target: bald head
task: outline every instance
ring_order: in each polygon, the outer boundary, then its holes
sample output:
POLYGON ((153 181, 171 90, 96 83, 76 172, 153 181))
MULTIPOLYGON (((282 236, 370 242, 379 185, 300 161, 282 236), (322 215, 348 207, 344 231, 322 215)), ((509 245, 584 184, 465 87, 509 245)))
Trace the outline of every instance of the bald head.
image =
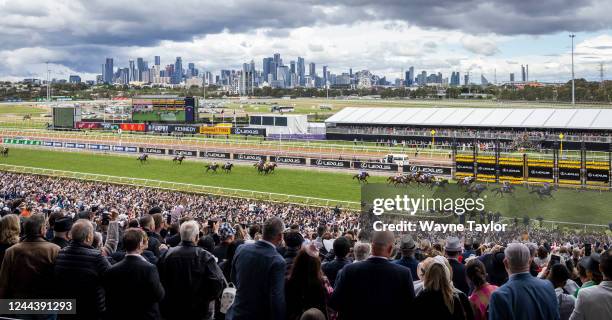
POLYGON ((385 257, 389 258, 392 253, 395 239, 394 238, 393 232, 389 231, 377 231, 372 234, 372 255, 385 257))
POLYGON ((505 256, 504 263, 508 272, 511 274, 519 273, 528 271, 531 260, 531 256, 529 248, 525 245, 520 243, 510 243, 507 247, 504 252, 505 256))

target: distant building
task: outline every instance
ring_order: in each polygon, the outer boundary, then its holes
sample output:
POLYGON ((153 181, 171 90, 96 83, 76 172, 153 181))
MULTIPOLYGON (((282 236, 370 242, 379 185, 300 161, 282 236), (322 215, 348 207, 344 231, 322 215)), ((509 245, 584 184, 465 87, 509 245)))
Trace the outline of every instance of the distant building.
POLYGON ((160 56, 155 56, 154 61, 156 66, 160 66, 160 62, 161 62, 160 56))
POLYGON ((316 66, 314 62, 311 62, 309 65, 309 74, 311 78, 314 78, 316 75, 316 66))
POLYGON ((521 65, 521 75, 522 77, 521 78, 522 80, 520 81, 525 82, 527 81, 526 74, 526 70, 524 65, 521 65))
POLYGON ((106 59, 103 70, 103 82, 107 84, 112 84, 113 82, 114 69, 113 62, 113 58, 106 58, 106 59))
POLYGON ((70 75, 69 78, 69 83, 75 84, 80 83, 81 83, 81 77, 77 75, 70 75))
POLYGON ((182 58, 180 57, 176 57, 176 60, 174 66, 174 73, 172 76, 172 84, 180 84, 182 81, 183 75, 182 62, 182 58))
POLYGON ((510 73, 509 77, 509 81, 512 83, 516 82, 515 81, 515 75, 514 73, 510 73))

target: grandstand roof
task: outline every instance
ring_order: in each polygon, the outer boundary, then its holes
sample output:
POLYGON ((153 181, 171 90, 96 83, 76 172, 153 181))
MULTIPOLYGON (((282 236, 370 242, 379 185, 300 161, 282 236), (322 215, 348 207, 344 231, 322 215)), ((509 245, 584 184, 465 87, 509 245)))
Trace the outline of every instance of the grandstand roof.
POLYGON ((589 129, 612 130, 612 109, 598 109, 592 108, 582 109, 528 108, 372 108, 348 107, 335 114, 326 120, 325 123, 368 125, 397 125, 447 127, 496 127, 519 128, 544 128, 567 129, 589 129))

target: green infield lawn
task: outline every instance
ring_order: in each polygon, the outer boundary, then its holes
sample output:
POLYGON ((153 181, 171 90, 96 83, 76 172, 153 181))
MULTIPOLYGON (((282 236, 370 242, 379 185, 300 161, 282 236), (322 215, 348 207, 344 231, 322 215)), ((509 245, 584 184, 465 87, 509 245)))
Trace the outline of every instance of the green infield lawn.
POLYGON ((30 114, 35 115, 47 112, 43 109, 30 106, 10 105, 6 105, 0 104, 0 115, 8 114, 21 115, 30 114))
MULTIPOLYGON (((9 157, 0 159, 0 164, 8 164, 78 172, 147 179, 259 191, 346 201, 360 202, 361 186, 350 176, 356 172, 336 173, 309 168, 305 169, 289 168, 281 165, 274 174, 267 176, 259 175, 251 165, 237 165, 231 174, 217 173, 204 173, 204 163, 187 158, 182 165, 174 164, 168 159, 151 158, 148 164, 140 165, 136 159, 136 154, 129 157, 110 155, 86 153, 45 151, 41 149, 31 149, 11 148, 9 157)), ((515 196, 496 197, 490 190, 496 186, 488 185, 489 191, 484 191, 485 199, 485 210, 500 211, 503 216, 515 216, 521 218, 527 215, 532 219, 541 216, 547 220, 583 223, 606 224, 612 221, 612 193, 596 191, 579 191, 567 188, 561 188, 553 193, 554 199, 540 199, 522 186, 518 186, 515 196)), ((410 186, 408 192, 427 195, 432 193, 429 189, 410 186)), ((384 183, 385 177, 370 177, 369 182, 384 183)), ((446 192, 436 192, 436 197, 446 195, 446 192)), ((448 192, 463 196, 452 191, 454 184, 448 192)), ((384 188, 394 189, 388 185, 384 188)))

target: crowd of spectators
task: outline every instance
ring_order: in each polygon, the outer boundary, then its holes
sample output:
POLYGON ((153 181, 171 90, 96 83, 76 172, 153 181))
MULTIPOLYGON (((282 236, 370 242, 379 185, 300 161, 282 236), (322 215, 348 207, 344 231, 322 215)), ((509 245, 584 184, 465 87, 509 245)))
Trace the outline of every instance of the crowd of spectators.
POLYGON ((576 234, 558 232, 513 230, 484 237, 476 233, 413 233, 408 235, 360 230, 356 214, 335 208, 322 208, 183 193, 147 188, 17 174, 1 173, 0 202, 0 299, 28 299, 37 298, 76 299, 76 315, 18 315, 26 319, 384 319, 416 318, 445 319, 606 319, 612 318, 612 254, 610 237, 604 233, 576 234))

